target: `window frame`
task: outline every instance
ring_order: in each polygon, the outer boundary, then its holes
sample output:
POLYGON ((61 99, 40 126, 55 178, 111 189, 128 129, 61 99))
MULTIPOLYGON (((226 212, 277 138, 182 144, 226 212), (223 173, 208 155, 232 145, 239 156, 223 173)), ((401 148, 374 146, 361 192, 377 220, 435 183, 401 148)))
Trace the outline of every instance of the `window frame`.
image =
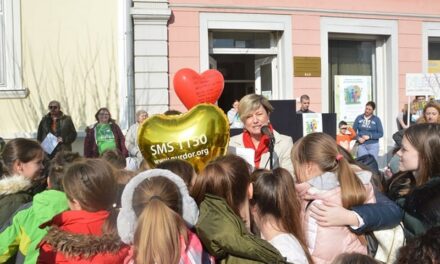
POLYGON ((328 86, 329 82, 328 55, 328 42, 329 34, 348 34, 360 39, 374 35, 383 36, 387 40, 376 40, 376 71, 377 75, 374 81, 376 84, 376 94, 372 96, 376 98, 377 109, 376 115, 381 117, 384 128, 384 136, 380 141, 380 154, 386 153, 394 144, 392 138, 392 134, 397 128, 395 117, 397 116, 399 83, 398 64, 398 25, 397 20, 365 19, 355 18, 321 17, 321 69, 322 77, 321 81, 322 87, 321 91, 322 99, 322 112, 328 112, 329 106, 327 99, 330 95, 328 86))
POLYGON ((22 82, 22 67, 21 44, 21 0, 0 0, 3 7, 1 19, 3 24, 3 32, 1 32, 3 41, 0 45, 4 45, 1 47, 4 51, 3 58, 0 58, 4 60, 4 69, 3 73, 4 83, 0 83, 0 98, 23 98, 27 97, 29 93, 28 89, 24 88, 22 82))
POLYGON ((278 63, 279 67, 277 71, 278 77, 278 86, 273 91, 273 99, 293 99, 293 71, 292 48, 292 25, 291 16, 287 15, 246 14, 222 13, 200 13, 200 26, 199 30, 200 42, 200 71, 202 72, 209 69, 209 58, 210 52, 209 41, 210 37, 209 34, 211 30, 223 30, 228 31, 232 30, 251 31, 278 31, 283 33, 279 38, 279 42, 275 48, 267 49, 215 49, 211 51, 216 54, 234 54, 238 53, 267 54, 275 53, 278 57, 278 63))
POLYGON ((422 28, 422 59, 423 71, 424 73, 428 72, 428 67, 429 60, 428 56, 429 38, 432 37, 440 37, 440 22, 424 22, 422 28))

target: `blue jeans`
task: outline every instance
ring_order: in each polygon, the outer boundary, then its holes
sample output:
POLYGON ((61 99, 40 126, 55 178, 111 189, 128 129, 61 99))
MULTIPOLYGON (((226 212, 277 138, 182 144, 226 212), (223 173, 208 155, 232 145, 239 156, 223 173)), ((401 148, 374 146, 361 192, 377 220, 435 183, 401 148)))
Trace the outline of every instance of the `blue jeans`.
POLYGON ((379 147, 379 143, 375 143, 371 144, 359 144, 357 153, 357 157, 361 157, 361 156, 369 154, 373 155, 377 162, 378 162, 379 147))

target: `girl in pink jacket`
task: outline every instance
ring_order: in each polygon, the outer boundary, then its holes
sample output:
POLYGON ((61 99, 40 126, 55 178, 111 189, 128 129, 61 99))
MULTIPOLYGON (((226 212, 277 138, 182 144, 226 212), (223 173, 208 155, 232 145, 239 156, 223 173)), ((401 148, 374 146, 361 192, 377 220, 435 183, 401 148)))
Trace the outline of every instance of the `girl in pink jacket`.
MULTIPOLYGON (((298 182, 296 188, 302 198, 303 225, 306 231, 307 242, 309 250, 315 263, 331 263, 339 254, 355 252, 367 254, 367 247, 364 238, 358 236, 350 231, 348 226, 331 226, 327 224, 318 225, 309 208, 323 203, 327 205, 340 205, 349 210, 352 206, 375 202, 373 189, 370 181, 372 173, 351 166, 338 151, 337 145, 334 139, 323 133, 312 133, 301 139, 295 144, 291 156, 298 182)), ((361 224, 356 218, 352 220, 356 223, 361 224)))

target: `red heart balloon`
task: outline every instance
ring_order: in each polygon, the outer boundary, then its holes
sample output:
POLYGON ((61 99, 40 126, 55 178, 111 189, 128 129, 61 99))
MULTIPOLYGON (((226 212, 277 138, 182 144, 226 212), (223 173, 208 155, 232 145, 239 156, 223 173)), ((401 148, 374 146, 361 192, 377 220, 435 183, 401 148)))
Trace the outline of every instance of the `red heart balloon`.
POLYGON ((204 72, 200 75, 192 69, 185 68, 179 70, 175 75, 173 81, 175 91, 177 95, 186 108, 189 109, 198 104, 203 103, 210 103, 215 104, 219 98, 224 88, 224 79, 222 74, 218 71, 214 69, 208 70, 204 72))

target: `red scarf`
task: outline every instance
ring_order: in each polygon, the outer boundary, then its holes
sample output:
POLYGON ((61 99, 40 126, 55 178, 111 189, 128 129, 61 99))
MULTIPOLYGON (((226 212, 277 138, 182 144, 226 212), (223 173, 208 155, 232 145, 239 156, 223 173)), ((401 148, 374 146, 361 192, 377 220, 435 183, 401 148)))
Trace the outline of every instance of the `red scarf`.
MULTIPOLYGON (((256 148, 253 143, 250 133, 246 130, 244 130, 243 135, 243 139, 244 147, 254 149, 255 153, 254 159, 254 163, 256 168, 259 168, 260 163, 262 154, 263 154, 269 151, 269 145, 270 139, 268 135, 262 134, 258 147, 256 148)), ((270 123, 269 125, 270 131, 273 132, 273 129, 270 123)))

